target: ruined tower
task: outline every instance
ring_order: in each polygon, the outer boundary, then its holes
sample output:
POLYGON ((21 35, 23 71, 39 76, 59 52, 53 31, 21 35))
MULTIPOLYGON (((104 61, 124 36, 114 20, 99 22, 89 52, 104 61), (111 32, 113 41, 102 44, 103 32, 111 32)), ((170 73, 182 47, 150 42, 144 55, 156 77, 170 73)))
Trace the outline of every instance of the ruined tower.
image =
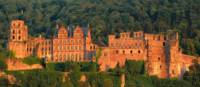
POLYGON ((169 38, 169 42, 168 40, 169 46, 169 53, 170 51, 169 60, 169 77, 179 77, 179 76, 181 73, 181 58, 180 60, 181 56, 181 50, 179 48, 179 44, 178 33, 173 33, 168 36, 169 38))
POLYGON ((164 78, 168 77, 168 75, 167 70, 168 72, 167 63, 168 53, 166 49, 167 48, 166 41, 166 36, 162 34, 155 35, 153 34, 146 34, 145 38, 147 42, 147 61, 146 65, 148 74, 151 75, 155 75, 159 77, 160 78, 164 78))
POLYGON ((26 57, 26 46, 27 46, 26 42, 28 39, 28 31, 27 27, 24 23, 24 21, 20 20, 13 20, 10 25, 10 32, 9 32, 10 34, 8 42, 8 48, 9 50, 14 52, 15 53, 15 57, 20 58, 26 57))

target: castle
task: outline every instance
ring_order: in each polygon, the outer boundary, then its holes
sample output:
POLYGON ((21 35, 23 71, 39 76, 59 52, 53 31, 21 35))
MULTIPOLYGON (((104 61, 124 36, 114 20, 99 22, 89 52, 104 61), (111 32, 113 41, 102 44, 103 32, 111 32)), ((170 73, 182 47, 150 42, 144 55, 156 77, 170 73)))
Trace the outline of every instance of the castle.
POLYGON ((48 61, 58 62, 67 61, 76 61, 80 62, 85 61, 92 61, 94 56, 96 47, 98 45, 93 44, 91 40, 91 35, 89 30, 88 29, 87 35, 84 35, 82 28, 79 26, 77 26, 72 35, 64 26, 60 26, 60 28, 59 28, 56 36, 50 39, 46 39, 40 36, 36 38, 34 38, 28 35, 28 31, 27 27, 24 22, 25 21, 19 20, 15 20, 11 22, 10 29, 10 36, 8 44, 8 49, 14 52, 15 52, 17 58, 24 58, 29 56, 34 55, 38 56, 40 58, 44 58, 48 61))
POLYGON ((90 29, 87 30, 87 33, 84 33, 83 28, 77 25, 72 34, 69 31, 69 29, 67 29, 63 26, 60 26, 56 35, 56 36, 50 39, 47 39, 40 36, 35 38, 28 35, 28 31, 27 27, 24 22, 25 21, 19 20, 12 20, 10 27, 10 37, 8 43, 8 49, 15 52, 17 58, 24 58, 28 56, 35 55, 41 58, 45 58, 49 62, 63 62, 67 61, 82 62, 94 61, 97 49, 101 49, 101 54, 98 59, 98 63, 100 66, 100 71, 104 71, 110 68, 113 68, 119 63, 120 66, 124 66, 126 60, 134 60, 136 61, 141 60, 145 62, 146 71, 150 75, 154 75, 160 78, 179 77, 191 66, 193 61, 197 57, 187 55, 182 53, 181 49, 179 47, 179 40, 178 33, 173 32, 157 34, 151 34, 145 33, 141 31, 130 33, 132 32, 126 32, 120 33, 119 38, 114 35, 108 35, 108 46, 99 46, 93 43, 91 39, 90 29))

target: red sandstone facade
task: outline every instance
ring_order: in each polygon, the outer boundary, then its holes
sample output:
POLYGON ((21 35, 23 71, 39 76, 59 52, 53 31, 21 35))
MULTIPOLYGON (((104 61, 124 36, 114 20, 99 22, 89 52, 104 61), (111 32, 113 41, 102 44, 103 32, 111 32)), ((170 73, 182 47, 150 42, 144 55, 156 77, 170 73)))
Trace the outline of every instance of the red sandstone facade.
POLYGON ((100 70, 102 71, 106 70, 110 68, 114 68, 118 63, 122 66, 124 66, 126 60, 133 60, 137 61, 140 60, 145 61, 145 65, 147 73, 150 75, 154 75, 159 77, 160 78, 166 78, 171 77, 169 78, 176 77, 180 77, 192 64, 194 59, 197 59, 193 56, 191 56, 184 54, 182 54, 182 52, 179 47, 178 33, 174 33, 160 34, 150 34, 144 33, 141 31, 137 32, 133 32, 132 38, 130 32, 128 32, 120 33, 120 35, 117 39, 115 35, 109 35, 109 43, 107 47, 102 47, 102 54, 98 62, 100 65, 100 70))
POLYGON ((73 34, 69 32, 69 28, 62 26, 58 29, 57 35, 51 39, 47 39, 40 36, 36 38, 34 38, 28 35, 28 31, 27 27, 22 20, 15 20, 11 22, 10 29, 10 36, 8 44, 8 49, 15 52, 17 58, 24 58, 28 56, 35 55, 41 58, 46 58, 47 61, 52 62, 60 62, 69 61, 80 62, 93 61, 97 49, 100 48, 102 49, 100 58, 98 59, 98 63, 100 66, 100 71, 106 70, 110 68, 114 68, 118 63, 122 66, 124 66, 126 60, 137 60, 135 61, 141 60, 145 62, 146 69, 149 75, 153 75, 157 76, 161 78, 173 77, 177 77, 181 76, 184 71, 189 69, 187 68, 192 65, 192 61, 197 58, 193 56, 186 55, 182 53, 179 47, 178 33, 156 34, 148 34, 141 31, 137 32, 133 32, 132 38, 131 36, 131 32, 126 32, 120 33, 120 35, 117 39, 115 35, 109 35, 108 46, 104 47, 98 47, 96 44, 92 43, 90 31, 89 28, 86 34, 85 34, 82 28, 78 26, 74 29, 73 34))
POLYGON ((24 58, 33 55, 39 56, 37 57, 42 58, 46 58, 47 61, 52 62, 59 62, 70 61, 83 62, 90 61, 94 60, 94 57, 95 51, 97 47, 98 46, 93 43, 92 44, 90 32, 88 29, 87 35, 84 35, 83 29, 81 27, 77 26, 74 31, 73 34, 71 34, 67 31, 70 29, 67 29, 63 26, 61 26, 58 30, 57 35, 51 39, 47 39, 40 36, 35 38, 28 35, 28 31, 27 27, 24 22, 25 21, 19 20, 15 20, 11 22, 10 32, 10 36, 8 44, 8 49, 14 52, 16 57, 19 58, 24 58))

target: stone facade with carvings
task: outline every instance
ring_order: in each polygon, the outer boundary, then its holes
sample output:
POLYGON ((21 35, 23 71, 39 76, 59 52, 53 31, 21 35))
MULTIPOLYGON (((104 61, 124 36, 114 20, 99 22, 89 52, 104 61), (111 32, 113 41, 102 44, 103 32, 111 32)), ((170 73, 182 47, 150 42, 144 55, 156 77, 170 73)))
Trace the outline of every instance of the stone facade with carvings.
POLYGON ((38 37, 32 37, 28 35, 28 29, 23 20, 13 20, 10 25, 10 36, 8 44, 8 49, 14 52, 16 57, 19 58, 24 58, 33 55, 39 56, 37 57, 42 58, 47 58, 45 59, 49 62, 55 62, 74 61, 79 62, 92 61, 94 60, 95 50, 97 49, 97 45, 93 43, 92 44, 90 31, 88 28, 88 32, 85 34, 80 26, 77 26, 72 33, 68 32, 69 29, 67 29, 63 26, 60 26, 55 37, 51 38, 52 39, 47 39, 40 36, 38 37))

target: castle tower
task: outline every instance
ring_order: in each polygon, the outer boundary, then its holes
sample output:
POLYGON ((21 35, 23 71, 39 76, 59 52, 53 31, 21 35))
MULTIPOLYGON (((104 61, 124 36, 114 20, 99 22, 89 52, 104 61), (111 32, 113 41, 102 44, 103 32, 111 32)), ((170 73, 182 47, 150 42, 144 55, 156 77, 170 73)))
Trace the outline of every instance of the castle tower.
POLYGON ((114 40, 115 42, 115 35, 109 35, 108 38, 108 45, 112 47, 113 45, 114 40))
POLYGON ((181 52, 179 48, 179 46, 178 33, 174 33, 170 35, 172 38, 171 37, 169 41, 170 47, 170 54, 169 58, 170 56, 169 61, 169 76, 172 77, 179 77, 179 76, 181 73, 181 59, 180 61, 181 56, 181 52))
POLYGON ((91 33, 89 28, 88 30, 86 40, 86 44, 90 44, 91 42, 91 33))
POLYGON ((147 40, 147 64, 146 62, 147 66, 146 64, 148 74, 150 75, 154 75, 159 77, 160 78, 164 78, 168 77, 167 59, 168 58, 167 56, 168 54, 166 53, 168 53, 166 49, 167 48, 166 41, 164 38, 166 37, 162 35, 146 35, 145 38, 150 38, 148 39, 147 40))
POLYGON ((23 58, 27 56, 26 50, 27 46, 27 43, 26 43, 28 39, 28 31, 27 27, 24 23, 24 21, 20 20, 13 20, 10 25, 10 35, 8 44, 8 48, 9 50, 14 52, 16 57, 19 58, 23 58))
POLYGON ((92 41, 91 43, 91 34, 89 28, 87 33, 86 40, 86 51, 91 51, 93 47, 91 45, 92 41))

